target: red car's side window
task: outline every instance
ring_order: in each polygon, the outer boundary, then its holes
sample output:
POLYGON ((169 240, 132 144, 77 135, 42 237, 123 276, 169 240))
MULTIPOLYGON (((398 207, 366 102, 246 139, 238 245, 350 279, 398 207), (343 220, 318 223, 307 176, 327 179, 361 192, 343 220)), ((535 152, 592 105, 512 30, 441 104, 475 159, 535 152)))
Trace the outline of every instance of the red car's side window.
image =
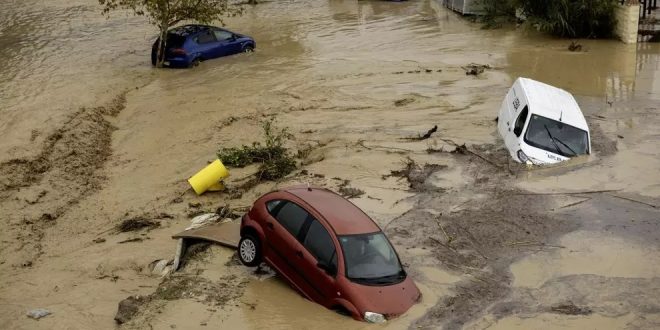
POLYGON ((303 244, 308 251, 316 258, 318 262, 322 263, 326 266, 330 266, 330 269, 336 272, 337 266, 337 259, 335 246, 331 236, 321 223, 317 219, 312 219, 306 234, 303 244))
POLYGON ((274 207, 275 218, 282 226, 286 228, 288 232, 292 235, 297 238, 303 226, 309 215, 308 212, 296 204, 292 202, 288 201, 280 201, 281 206, 279 204, 274 207))
POLYGON ((275 217, 277 213, 283 204, 281 204, 285 201, 281 200, 271 200, 266 202, 266 207, 269 213, 274 217, 275 217))

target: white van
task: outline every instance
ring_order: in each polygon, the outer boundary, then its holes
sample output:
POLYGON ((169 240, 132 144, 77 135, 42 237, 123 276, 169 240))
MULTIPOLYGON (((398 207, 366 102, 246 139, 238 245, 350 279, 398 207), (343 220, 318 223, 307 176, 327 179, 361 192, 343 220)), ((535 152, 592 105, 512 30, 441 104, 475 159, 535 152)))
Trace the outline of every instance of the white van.
POLYGON ((498 119, 498 130, 505 142, 506 146, 514 160, 522 163, 533 164, 548 164, 560 162, 579 155, 589 154, 591 150, 590 135, 586 121, 576 101, 571 94, 561 89, 527 78, 518 78, 510 89, 502 103, 498 119))

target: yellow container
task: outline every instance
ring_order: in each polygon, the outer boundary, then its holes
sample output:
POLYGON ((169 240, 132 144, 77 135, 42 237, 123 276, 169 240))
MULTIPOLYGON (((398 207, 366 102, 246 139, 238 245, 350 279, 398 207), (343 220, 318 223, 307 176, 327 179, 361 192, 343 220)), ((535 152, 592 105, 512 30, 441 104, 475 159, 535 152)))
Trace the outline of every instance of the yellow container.
POLYGON ((229 176, 229 172, 219 159, 213 162, 191 177, 188 181, 197 195, 200 195, 207 191, 216 191, 224 189, 224 185, 220 181, 229 176))

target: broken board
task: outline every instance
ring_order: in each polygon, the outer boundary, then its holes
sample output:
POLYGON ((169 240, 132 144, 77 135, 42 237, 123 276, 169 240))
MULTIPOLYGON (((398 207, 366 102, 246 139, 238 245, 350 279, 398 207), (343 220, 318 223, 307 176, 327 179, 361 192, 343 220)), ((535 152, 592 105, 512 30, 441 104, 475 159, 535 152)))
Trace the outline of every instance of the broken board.
POLYGON ((184 231, 172 236, 175 239, 194 239, 207 240, 228 247, 237 249, 240 238, 240 221, 232 221, 221 223, 208 225, 202 227, 184 231))

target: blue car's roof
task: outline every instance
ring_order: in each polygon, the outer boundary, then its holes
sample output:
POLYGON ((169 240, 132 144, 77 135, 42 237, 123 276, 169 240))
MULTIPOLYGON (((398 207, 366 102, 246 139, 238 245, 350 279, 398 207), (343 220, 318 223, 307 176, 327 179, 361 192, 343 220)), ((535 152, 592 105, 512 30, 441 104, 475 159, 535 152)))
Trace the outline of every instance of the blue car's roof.
POLYGON ((194 24, 190 25, 185 25, 177 27, 174 28, 168 31, 168 33, 179 35, 185 37, 196 34, 202 31, 206 30, 210 28, 221 29, 221 28, 205 25, 201 25, 194 24))

